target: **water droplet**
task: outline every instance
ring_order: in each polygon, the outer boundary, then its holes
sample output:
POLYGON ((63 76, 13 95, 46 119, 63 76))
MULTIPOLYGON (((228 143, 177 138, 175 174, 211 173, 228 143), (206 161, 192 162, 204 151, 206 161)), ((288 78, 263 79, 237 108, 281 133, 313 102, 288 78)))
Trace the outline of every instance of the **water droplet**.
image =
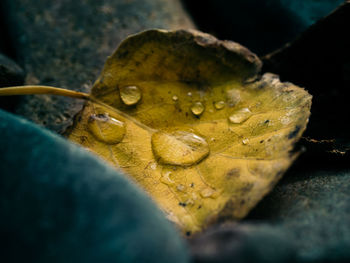
POLYGON ((214 103, 214 105, 217 110, 220 110, 224 108, 225 106, 225 102, 223 101, 218 101, 214 103))
POLYGON ((240 92, 239 90, 235 89, 231 89, 226 92, 227 102, 229 107, 233 107, 239 103, 241 99, 240 92))
POLYGON ((195 164, 199 162, 209 155, 209 147, 207 141, 203 138, 193 133, 185 131, 176 131, 168 133, 162 132, 157 132, 153 134, 151 140, 153 153, 155 154, 156 158, 160 163, 173 165, 184 166, 189 166, 195 164))
POLYGON ((173 101, 178 101, 178 96, 174 95, 172 98, 173 101))
POLYGON ((183 192, 185 190, 185 186, 181 184, 180 184, 176 186, 176 189, 179 191, 183 192))
POLYGON ((244 122, 250 118, 252 114, 250 110, 247 108, 243 108, 235 112, 229 117, 229 121, 232 123, 237 124, 243 123, 244 122))
POLYGON ((191 110, 194 115, 199 116, 203 113, 205 109, 204 105, 200 102, 198 102, 194 103, 191 107, 191 110))
POLYGON ((171 173, 172 172, 168 171, 166 172, 165 172, 161 178, 161 182, 167 185, 173 185, 175 182, 170 178, 171 174, 171 173))
POLYGON ((187 93, 188 96, 192 96, 192 93, 190 92, 187 93))
POLYGON ((93 114, 89 116, 88 123, 88 129, 98 141, 104 142, 110 144, 116 144, 122 141, 126 132, 125 123, 111 117, 106 113, 104 114, 93 114))
POLYGON ((247 138, 246 138, 242 140, 242 142, 245 146, 246 145, 249 143, 249 139, 247 138))
POLYGON ((120 96, 123 103, 130 106, 130 105, 134 105, 138 103, 140 101, 141 97, 141 90, 136 86, 125 86, 127 87, 122 87, 120 90, 120 96))
POLYGON ((204 198, 216 198, 217 196, 216 191, 214 189, 208 188, 203 189, 200 193, 200 195, 204 198))
POLYGON ((193 206, 195 203, 193 199, 189 199, 185 201, 185 204, 188 206, 193 206))
POLYGON ((292 121, 291 117, 290 119, 289 116, 285 116, 280 118, 280 122, 284 125, 287 125, 291 123, 292 121))
POLYGON ((156 163, 152 163, 150 166, 150 167, 152 170, 156 170, 157 166, 157 164, 156 163))

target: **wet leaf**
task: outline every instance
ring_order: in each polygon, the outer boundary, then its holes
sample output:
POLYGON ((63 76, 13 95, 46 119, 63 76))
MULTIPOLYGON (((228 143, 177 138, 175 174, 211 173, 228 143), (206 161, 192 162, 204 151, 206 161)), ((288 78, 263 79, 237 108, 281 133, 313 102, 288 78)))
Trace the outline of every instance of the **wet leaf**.
POLYGON ((89 102, 78 117, 68 137, 101 156, 130 176, 150 194, 171 220, 178 224, 186 233, 199 231, 209 223, 218 220, 243 218, 266 193, 270 191, 297 155, 291 153, 294 144, 305 130, 310 112, 311 96, 304 90, 289 83, 281 83, 276 75, 266 74, 260 79, 258 75, 261 67, 261 61, 248 50, 236 43, 218 40, 209 35, 192 31, 171 31, 151 30, 130 37, 123 42, 118 49, 107 61, 103 71, 92 90, 92 97, 107 105, 89 102))

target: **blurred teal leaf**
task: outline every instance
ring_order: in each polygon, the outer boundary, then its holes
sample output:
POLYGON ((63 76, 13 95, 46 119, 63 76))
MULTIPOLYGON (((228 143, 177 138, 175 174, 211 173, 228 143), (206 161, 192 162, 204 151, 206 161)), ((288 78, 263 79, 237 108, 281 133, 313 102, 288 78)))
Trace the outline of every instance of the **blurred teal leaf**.
POLYGON ((1 262, 85 262, 103 263, 108 262, 187 262, 188 258, 186 249, 179 235, 148 197, 130 181, 100 160, 81 148, 52 133, 13 115, 0 111, 0 204, 1 258, 6 260, 1 262))

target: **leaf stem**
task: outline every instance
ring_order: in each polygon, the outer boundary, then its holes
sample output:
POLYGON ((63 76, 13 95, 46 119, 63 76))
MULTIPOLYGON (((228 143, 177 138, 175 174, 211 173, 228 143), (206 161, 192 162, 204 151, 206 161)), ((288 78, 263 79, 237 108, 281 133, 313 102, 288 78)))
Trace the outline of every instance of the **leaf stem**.
POLYGON ((66 96, 66 97, 82 99, 95 103, 117 113, 122 116, 128 119, 140 127, 152 133, 157 131, 147 126, 123 112, 106 104, 87 93, 79 92, 66 89, 49 86, 33 85, 29 85, 27 86, 19 86, 0 88, 0 96, 24 95, 44 94, 51 95, 66 96))
POLYGON ((0 96, 24 95, 42 94, 46 94, 64 96, 74 98, 82 99, 86 100, 90 100, 90 95, 86 93, 74 91, 66 89, 53 87, 49 86, 34 86, 31 85, 27 86, 16 86, 12 87, 0 88, 0 96))

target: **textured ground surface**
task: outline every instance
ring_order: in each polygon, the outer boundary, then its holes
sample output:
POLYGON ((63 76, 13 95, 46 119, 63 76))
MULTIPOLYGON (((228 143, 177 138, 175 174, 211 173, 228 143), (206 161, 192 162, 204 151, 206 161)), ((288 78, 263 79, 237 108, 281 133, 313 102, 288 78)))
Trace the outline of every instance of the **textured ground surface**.
MULTIPOLYGON (((96 79, 103 66, 106 59, 126 36, 150 28, 170 28, 194 27, 178 1, 155 0, 135 1, 122 1, 104 0, 100 1, 88 0, 77 1, 63 0, 54 1, 44 0, 33 1, 29 0, 3 0, 1 4, 6 11, 5 18, 6 24, 10 27, 9 32, 18 62, 27 73, 26 84, 39 84, 50 85, 82 91, 89 91, 92 84, 96 79)), ((61 132, 71 124, 72 117, 81 109, 82 102, 74 100, 51 96, 25 97, 18 106, 16 113, 57 132, 61 132)))

